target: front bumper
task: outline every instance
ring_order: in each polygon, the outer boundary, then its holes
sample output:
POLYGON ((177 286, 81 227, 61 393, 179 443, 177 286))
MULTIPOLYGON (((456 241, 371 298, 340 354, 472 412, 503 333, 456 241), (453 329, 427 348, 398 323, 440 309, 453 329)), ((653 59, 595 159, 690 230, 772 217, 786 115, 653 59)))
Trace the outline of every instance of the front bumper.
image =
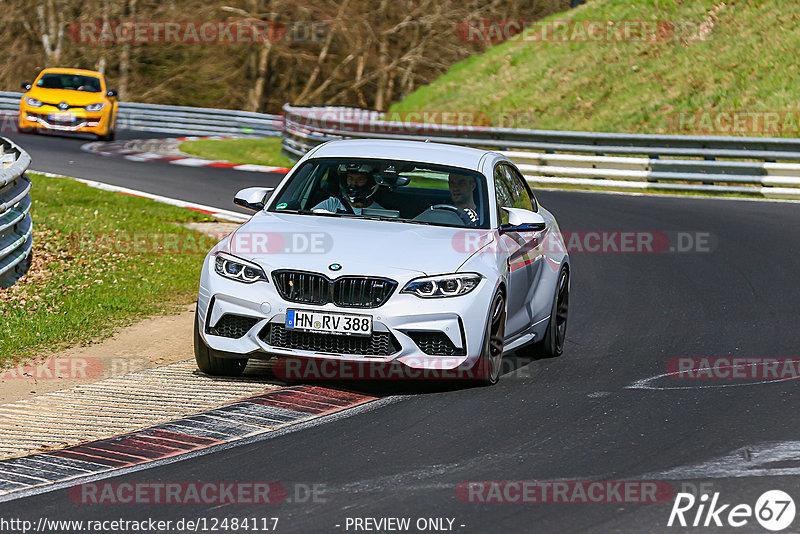
POLYGON ((51 131, 90 133, 98 135, 107 135, 110 125, 110 113, 104 109, 99 112, 88 112, 83 109, 71 109, 65 113, 52 106, 45 105, 37 108, 21 105, 19 116, 19 126, 20 130, 39 129, 51 131))
MULTIPOLYGON (((370 309, 338 307, 332 304, 312 305, 289 302, 281 298, 272 281, 243 284, 214 274, 208 256, 204 264, 198 299, 198 318, 201 335, 209 347, 229 356, 238 355, 254 358, 269 358, 278 356, 346 362, 399 363, 411 368, 445 370, 471 366, 481 354, 489 304, 496 288, 495 280, 485 279, 469 294, 453 298, 423 299, 399 292, 408 280, 398 280, 399 286, 384 305, 370 309), (286 309, 301 309, 365 315, 372 316, 373 334, 382 338, 374 343, 356 343, 358 353, 345 352, 348 342, 306 343, 307 348, 296 348, 303 343, 295 343, 293 347, 279 346, 276 340, 285 345, 286 309), (221 336, 217 327, 224 316, 251 318, 236 335, 246 332, 238 338, 221 336), (441 354, 441 346, 446 346, 448 354, 441 354), (366 347, 382 347, 373 351, 366 347), (317 350, 309 349, 312 344, 317 350)), ((302 337, 319 336, 325 334, 306 334, 302 337)), ((348 336, 334 336, 341 339, 348 336)))

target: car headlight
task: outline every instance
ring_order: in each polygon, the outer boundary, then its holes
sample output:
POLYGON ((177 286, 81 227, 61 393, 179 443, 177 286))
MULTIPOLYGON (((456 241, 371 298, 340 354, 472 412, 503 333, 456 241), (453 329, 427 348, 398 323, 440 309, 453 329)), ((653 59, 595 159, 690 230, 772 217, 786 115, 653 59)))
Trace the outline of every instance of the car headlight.
POLYGON ((252 283, 260 281, 268 281, 265 273, 262 268, 254 263, 223 253, 217 253, 214 259, 214 268, 216 273, 226 278, 245 283, 252 283))
POLYGON ((86 106, 85 109, 90 112, 94 112, 102 110, 106 105, 106 103, 100 102, 102 103, 91 104, 86 106))
POLYGON ((25 102, 29 105, 33 107, 40 107, 44 104, 41 101, 35 98, 28 96, 29 97, 25 97, 25 102))
POLYGON ((405 285, 401 293, 410 293, 422 298, 428 298, 451 297, 467 294, 476 288, 483 277, 479 274, 475 273, 460 273, 456 274, 442 275, 413 279, 405 285))

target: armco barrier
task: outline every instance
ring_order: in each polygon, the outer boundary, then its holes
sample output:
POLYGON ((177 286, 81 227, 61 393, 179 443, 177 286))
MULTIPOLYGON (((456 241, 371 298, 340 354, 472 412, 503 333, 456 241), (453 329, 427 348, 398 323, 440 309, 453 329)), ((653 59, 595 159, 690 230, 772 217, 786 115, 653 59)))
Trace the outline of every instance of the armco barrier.
POLYGON ((12 142, 4 138, 0 139, 0 287, 8 287, 27 271, 30 265, 33 241, 32 230, 32 219, 30 214, 31 200, 29 193, 31 186, 31 181, 25 173, 31 161, 28 154, 12 142))
POLYGON ((377 112, 348 108, 304 108, 285 105, 283 149, 287 155, 296 159, 323 142, 336 139, 363 138, 425 140, 491 149, 502 152, 515 162, 531 184, 631 190, 667 190, 756 194, 772 198, 800 198, 800 139, 603 133, 533 130, 443 124, 395 123, 383 121, 377 112))
MULTIPOLYGON (((244 136, 280 136, 282 128, 282 116, 233 110, 179 106, 171 106, 126 102, 119 102, 116 129, 121 130, 133 130, 188 135, 221 135, 244 136)), ((0 92, 0 112, 16 116, 22 93, 12 92, 0 92)))
MULTIPOLYGON (((292 158, 297 159, 314 147, 329 140, 348 138, 367 138, 425 140, 493 149, 504 153, 518 165, 532 185, 640 191, 645 190, 669 190, 695 192, 742 193, 767 197, 800 199, 800 139, 677 135, 657 135, 534 130, 446 124, 394 123, 382 120, 383 115, 375 111, 339 107, 307 108, 284 105, 284 116, 229 110, 121 102, 118 113, 118 128, 190 135, 282 136, 283 151, 292 158)), ((21 93, 0 92, 0 112, 16 113, 21 93)))

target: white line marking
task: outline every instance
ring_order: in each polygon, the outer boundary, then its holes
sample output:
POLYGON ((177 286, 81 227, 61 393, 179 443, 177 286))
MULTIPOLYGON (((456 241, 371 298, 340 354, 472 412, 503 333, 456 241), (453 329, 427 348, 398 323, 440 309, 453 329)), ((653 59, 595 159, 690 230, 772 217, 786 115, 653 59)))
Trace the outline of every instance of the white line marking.
POLYGON ((163 203, 185 208, 206 211, 210 213, 214 217, 234 222, 247 222, 251 217, 247 215, 206 205, 194 203, 172 198, 166 197, 128 188, 106 184, 101 182, 42 171, 31 170, 30 172, 41 174, 48 177, 67 178, 101 190, 123 193, 148 199, 163 203))
POLYGON ((791 461, 800 462, 800 441, 783 441, 781 442, 769 442, 747 447, 733 451, 727 455, 703 462, 691 465, 681 466, 663 471, 645 474, 637 478, 648 479, 689 479, 770 476, 800 475, 800 466, 794 467, 779 467, 769 468, 770 464, 791 461))
POLYGON ((153 159, 158 159, 163 157, 162 155, 150 153, 139 153, 141 154, 129 155, 124 156, 124 159, 132 161, 145 161, 153 159))
MULTIPOLYGON (((759 385, 769 383, 777 383, 800 378, 796 376, 788 377, 780 379, 766 379, 753 382, 742 382, 718 384, 700 384, 692 386, 677 386, 673 387, 665 386, 652 386, 650 382, 663 378, 675 375, 685 374, 686 371, 673 371, 638 380, 627 386, 623 389, 665 390, 681 390, 704 389, 709 389, 731 387, 741 387, 759 385)), ((719 366, 720 369, 737 367, 733 365, 729 366, 719 366)), ((767 362, 761 363, 751 363, 747 365, 765 365, 767 362)), ((688 379, 679 379, 683 381, 688 379)))
POLYGON ((169 161, 169 163, 185 166, 194 167, 200 167, 205 166, 216 163, 227 163, 220 160, 210 160, 195 158, 185 158, 169 161))
POLYGON ((231 168, 242 171, 261 172, 273 172, 280 171, 286 168, 281 167, 268 166, 252 164, 240 164, 231 168))

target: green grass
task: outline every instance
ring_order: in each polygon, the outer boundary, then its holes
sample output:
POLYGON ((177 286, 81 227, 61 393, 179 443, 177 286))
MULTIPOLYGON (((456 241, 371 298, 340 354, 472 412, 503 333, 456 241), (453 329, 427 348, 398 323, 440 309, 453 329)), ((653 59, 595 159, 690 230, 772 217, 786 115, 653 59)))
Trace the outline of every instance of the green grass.
MULTIPOLYGON (((676 120, 679 112, 784 112, 800 118, 800 85, 796 81, 800 68, 796 60, 800 39, 797 23, 800 18, 800 3, 787 0, 731 0, 710 15, 711 11, 722 4, 719 0, 594 0, 572 11, 554 16, 550 20, 631 20, 679 22, 681 29, 674 37, 653 42, 538 42, 518 38, 490 48, 486 53, 470 57, 451 68, 448 73, 392 106, 391 111, 423 110, 436 111, 482 111, 489 115, 493 125, 548 129, 652 133, 691 133, 676 120), (714 23, 704 40, 693 38, 699 25, 708 19, 714 23)), ((767 136, 800 136, 796 127, 776 131, 730 130, 703 131, 698 133, 767 136)))
POLYGON ((203 257, 215 241, 181 225, 186 222, 208 220, 203 214, 143 199, 95 189, 71 180, 31 174, 33 183, 34 261, 31 271, 14 286, 0 290, 0 368, 10 366, 21 359, 111 335, 114 329, 149 315, 171 312, 195 298, 203 257))
POLYGON ((218 140, 205 140, 185 141, 178 147, 181 151, 207 159, 228 161, 245 164, 255 164, 291 168, 293 163, 281 153, 281 137, 267 137, 265 138, 249 138, 218 140))

